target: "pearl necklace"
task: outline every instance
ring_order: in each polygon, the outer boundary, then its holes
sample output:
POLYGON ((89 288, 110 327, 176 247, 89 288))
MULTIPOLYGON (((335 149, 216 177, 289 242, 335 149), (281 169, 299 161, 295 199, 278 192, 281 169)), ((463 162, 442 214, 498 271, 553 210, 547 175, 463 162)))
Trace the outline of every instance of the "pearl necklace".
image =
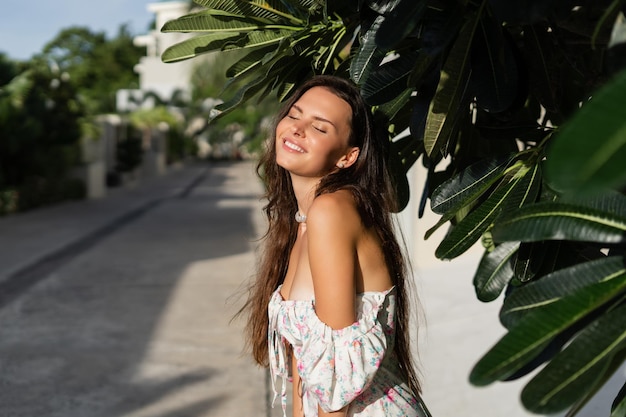
POLYGON ((301 223, 305 223, 307 218, 307 216, 303 214, 301 214, 298 210, 295 214, 295 218, 296 222, 301 223))

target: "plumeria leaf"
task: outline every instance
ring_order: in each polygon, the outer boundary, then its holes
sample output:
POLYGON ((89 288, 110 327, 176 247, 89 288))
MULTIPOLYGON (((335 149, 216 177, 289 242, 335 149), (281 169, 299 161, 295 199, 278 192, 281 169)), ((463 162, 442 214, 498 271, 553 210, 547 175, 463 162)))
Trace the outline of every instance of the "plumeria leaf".
POLYGON ((538 308, 527 315, 503 336, 498 343, 485 354, 474 367, 470 375, 471 384, 482 386, 507 378, 533 358, 556 336, 570 327, 626 290, 626 273, 615 278, 580 289, 572 294, 557 301, 538 308))
POLYGON ((511 259, 514 255, 519 247, 519 243, 515 242, 506 242, 499 245, 492 251, 484 254, 478 266, 473 282, 477 296, 480 301, 487 302, 495 300, 497 298, 513 276, 513 270, 511 266, 511 259))
POLYGON ((561 240, 565 239, 579 241, 592 241, 608 243, 618 243, 626 241, 626 218, 609 212, 565 203, 551 202, 541 202, 527 206, 499 221, 492 231, 493 236, 496 241, 535 241, 551 239, 561 240))
POLYGON ((431 199, 431 210, 438 214, 443 214, 447 212, 454 212, 471 202, 477 199, 497 181, 502 178, 505 168, 509 165, 512 160, 512 156, 508 156, 492 159, 486 159, 471 165, 458 174, 443 183, 433 191, 431 199))
POLYGON ((586 262, 556 271, 516 289, 505 299, 500 315, 501 322, 509 329, 525 315, 538 308, 542 308, 576 292, 581 289, 617 278, 626 277, 626 265, 623 257, 614 256, 586 262))
POLYGON ((517 208, 534 200, 538 192, 540 182, 539 165, 531 167, 521 166, 509 181, 505 181, 482 203, 459 222, 442 241, 436 250, 435 255, 441 259, 451 259, 460 255, 470 248, 493 223, 500 214, 517 208))
POLYGON ((597 380, 606 376, 612 358, 626 347, 626 303, 604 315, 582 330, 563 351, 555 356, 524 388, 521 396, 522 402, 527 409, 538 414, 550 414, 560 412, 573 404, 593 388, 597 380))
POLYGON ((424 139, 426 152, 429 157, 440 151, 448 142, 458 112, 463 110, 461 102, 465 94, 469 79, 469 67, 471 44, 480 16, 476 14, 464 24, 454 44, 442 69, 439 85, 432 101, 427 119, 424 139))
POLYGON ((595 194, 600 189, 618 188, 626 184, 626 171, 623 164, 626 159, 626 119, 623 112, 626 107, 626 69, 594 94, 591 100, 583 105, 580 109, 561 129, 555 138, 547 155, 546 175, 551 186, 560 191, 581 194, 595 194))

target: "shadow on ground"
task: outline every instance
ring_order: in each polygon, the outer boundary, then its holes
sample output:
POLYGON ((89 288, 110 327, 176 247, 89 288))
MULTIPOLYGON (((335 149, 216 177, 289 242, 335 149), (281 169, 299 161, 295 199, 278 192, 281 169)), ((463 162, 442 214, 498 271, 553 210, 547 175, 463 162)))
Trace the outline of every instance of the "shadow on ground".
MULTIPOLYGON (((196 417, 222 414, 220 410, 234 409, 232 403, 258 400, 232 397, 233 387, 251 382, 251 364, 240 356, 242 345, 240 328, 228 323, 237 306, 226 303, 250 274, 253 257, 251 251, 256 233, 253 220, 259 199, 248 164, 218 164, 188 193, 162 202, 142 215, 51 270, 35 285, 0 309, 0 407, 2 416, 43 416, 50 417, 105 416, 196 417)), ((258 399, 264 399, 261 383, 257 388, 258 399)))

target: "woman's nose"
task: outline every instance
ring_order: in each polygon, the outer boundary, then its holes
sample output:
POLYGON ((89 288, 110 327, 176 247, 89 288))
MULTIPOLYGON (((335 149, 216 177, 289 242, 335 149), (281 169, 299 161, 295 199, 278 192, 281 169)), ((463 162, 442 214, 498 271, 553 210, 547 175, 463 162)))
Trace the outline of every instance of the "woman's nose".
POLYGON ((299 119, 297 120, 293 120, 293 122, 291 125, 291 130, 293 134, 296 134, 300 136, 304 135, 304 130, 303 123, 299 119))

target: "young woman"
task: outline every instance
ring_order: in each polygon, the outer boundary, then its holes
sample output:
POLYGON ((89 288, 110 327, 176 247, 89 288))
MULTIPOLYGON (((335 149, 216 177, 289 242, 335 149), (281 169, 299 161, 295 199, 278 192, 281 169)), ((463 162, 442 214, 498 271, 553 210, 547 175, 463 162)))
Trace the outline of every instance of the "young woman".
POLYGON ((333 76, 317 76, 305 83, 290 99, 279 113, 273 137, 257 168, 266 184, 268 230, 257 277, 245 308, 249 315, 247 335, 257 363, 270 367, 275 395, 277 377, 282 379, 281 402, 286 416, 286 381, 290 376, 293 383, 293 416, 428 416, 419 397, 420 388, 411 360, 408 322, 409 312, 404 259, 394 233, 390 215, 395 201, 386 167, 386 138, 377 138, 369 109, 354 86, 348 81, 333 76))

